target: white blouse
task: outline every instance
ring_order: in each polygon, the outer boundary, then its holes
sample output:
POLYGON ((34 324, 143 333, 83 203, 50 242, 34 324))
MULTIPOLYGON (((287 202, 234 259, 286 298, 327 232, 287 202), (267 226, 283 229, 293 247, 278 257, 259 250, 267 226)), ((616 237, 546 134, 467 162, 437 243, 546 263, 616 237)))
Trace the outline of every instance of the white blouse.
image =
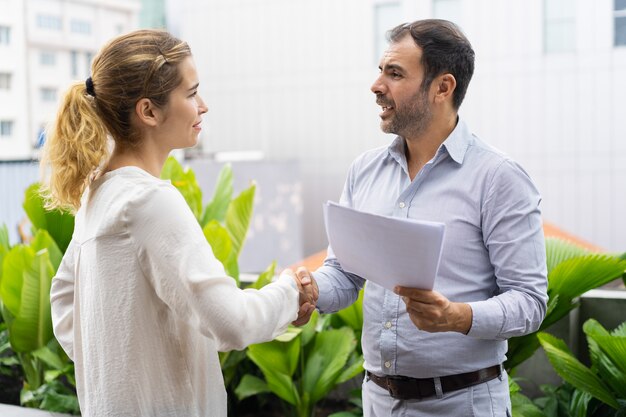
POLYGON ((282 332, 297 317, 298 293, 293 279, 287 275, 260 290, 240 290, 215 257, 200 227, 181 194, 170 183, 156 178, 136 167, 125 167, 105 174, 92 183, 76 216, 74 235, 52 284, 51 298, 54 332, 61 345, 75 364, 78 397, 83 416, 226 416, 226 394, 217 351, 241 349, 250 344, 271 340, 282 332))

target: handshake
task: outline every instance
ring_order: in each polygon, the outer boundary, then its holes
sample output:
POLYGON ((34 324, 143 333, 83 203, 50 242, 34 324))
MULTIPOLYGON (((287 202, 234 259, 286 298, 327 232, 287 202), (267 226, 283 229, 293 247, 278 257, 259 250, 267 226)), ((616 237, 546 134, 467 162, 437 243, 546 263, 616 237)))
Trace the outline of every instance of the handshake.
POLYGON ((301 326, 307 323, 316 307, 319 294, 319 292, 317 284, 311 273, 304 267, 299 267, 295 273, 291 270, 286 270, 282 272, 291 275, 296 283, 299 293, 299 307, 297 319, 292 324, 296 326, 301 326))

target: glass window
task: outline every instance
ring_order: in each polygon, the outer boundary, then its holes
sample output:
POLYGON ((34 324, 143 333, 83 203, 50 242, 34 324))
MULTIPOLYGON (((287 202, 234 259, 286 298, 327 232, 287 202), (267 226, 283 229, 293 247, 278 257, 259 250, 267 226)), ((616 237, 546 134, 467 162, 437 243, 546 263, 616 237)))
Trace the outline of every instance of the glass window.
POLYGON ((614 46, 626 46, 626 0, 615 0, 614 5, 614 46))
POLYGON ((86 58, 86 74, 91 75, 91 65, 93 58, 93 54, 89 52, 87 52, 85 56, 86 58))
POLYGON ((57 96, 57 90, 54 88, 41 88, 40 92, 41 100, 44 102, 56 102, 57 96))
POLYGON ((0 44, 9 44, 10 42, 10 28, 6 26, 1 26, 0 24, 0 44))
POLYGON ((544 49, 546 53, 553 53, 574 52, 576 43, 576 25, 575 4, 569 0, 544 0, 544 49))
POLYGON ((374 10, 375 51, 375 62, 378 63, 387 47, 386 32, 403 22, 401 19, 402 15, 401 10, 401 4, 398 2, 392 2, 390 3, 385 3, 375 4, 374 10))
POLYGON ((71 76, 74 78, 78 78, 78 52, 74 50, 73 49, 70 53, 71 63, 71 76))
POLYGON ((73 19, 70 23, 70 29, 72 33, 75 33, 87 35, 91 34, 91 23, 87 21, 73 19))
POLYGON ((36 18, 38 27, 44 29, 61 31, 62 27, 62 20, 60 16, 48 15, 43 14, 39 14, 36 18))
POLYGON ((56 54, 53 52, 47 51, 43 51, 41 52, 40 53, 40 64, 44 66, 54 66, 56 63, 56 54))
POLYGON ((11 88, 11 74, 9 73, 0 73, 0 90, 10 90, 11 88))
POLYGON ((13 126, 13 121, 2 120, 1 122, 0 120, 0 137, 4 138, 12 136, 13 126))

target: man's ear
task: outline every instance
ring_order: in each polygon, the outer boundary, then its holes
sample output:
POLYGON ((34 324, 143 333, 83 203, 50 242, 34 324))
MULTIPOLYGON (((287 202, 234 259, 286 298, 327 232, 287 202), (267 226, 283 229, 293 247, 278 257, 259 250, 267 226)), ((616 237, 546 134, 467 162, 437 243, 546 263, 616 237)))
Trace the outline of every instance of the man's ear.
POLYGON ((138 121, 142 124, 152 127, 156 126, 158 124, 160 115, 159 110, 148 98, 142 98, 136 103, 135 107, 135 111, 138 121))
POLYGON ((456 78, 451 74, 447 73, 441 75, 434 80, 433 83, 435 87, 435 96, 434 98, 435 102, 443 102, 449 99, 453 99, 453 93, 456 87, 456 78))

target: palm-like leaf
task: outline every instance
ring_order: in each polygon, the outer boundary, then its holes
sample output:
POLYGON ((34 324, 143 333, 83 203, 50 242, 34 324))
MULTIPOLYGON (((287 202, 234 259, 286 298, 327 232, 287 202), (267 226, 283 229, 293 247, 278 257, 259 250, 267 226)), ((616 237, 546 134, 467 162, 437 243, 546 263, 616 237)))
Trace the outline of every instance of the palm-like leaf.
POLYGON ((235 280, 239 285, 239 272, 237 260, 237 255, 234 250, 232 240, 228 231, 215 220, 211 220, 204 228, 203 231, 204 235, 212 249, 215 256, 222 264, 227 274, 235 279, 235 280))
POLYGON ((590 253, 589 251, 569 241, 558 238, 549 237, 545 239, 546 253, 546 259, 548 274, 560 263, 572 258, 585 255, 590 253))
POLYGON ((549 360, 560 377, 578 389, 587 392, 594 397, 603 402, 616 409, 620 408, 617 400, 608 387, 597 377, 595 373, 584 365, 573 356, 565 343, 561 340, 547 333, 542 332, 538 334, 538 338, 549 360))
POLYGON ((260 289, 266 285, 272 282, 275 272, 276 265, 277 265, 275 260, 264 272, 260 274, 256 281, 251 285, 251 288, 260 289))
POLYGON ((617 394, 618 398, 626 398, 626 336, 621 334, 623 330, 618 327, 617 332, 610 333, 595 320, 591 319, 584 323, 583 330, 587 336, 590 354, 594 366, 597 372, 601 377, 613 390, 617 394))

